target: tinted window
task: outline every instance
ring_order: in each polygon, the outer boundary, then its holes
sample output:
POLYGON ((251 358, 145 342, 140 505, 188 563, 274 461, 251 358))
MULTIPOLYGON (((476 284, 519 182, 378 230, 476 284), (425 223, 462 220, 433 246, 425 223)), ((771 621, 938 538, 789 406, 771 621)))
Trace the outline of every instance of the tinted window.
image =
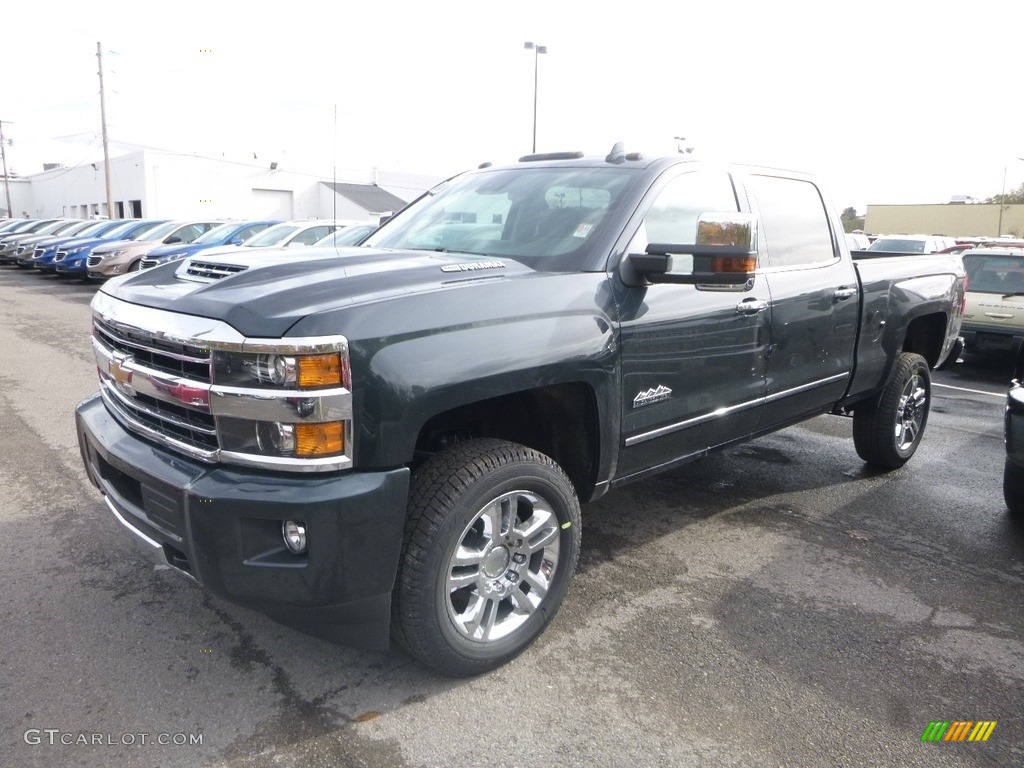
POLYGON ((888 237, 876 239, 867 250, 900 253, 925 253, 925 241, 920 239, 900 238, 892 238, 888 237))
MULTIPOLYGON (((739 210, 733 186, 729 176, 721 172, 693 172, 684 174, 671 181, 659 192, 627 250, 630 253, 643 253, 648 243, 692 244, 696 242, 697 221, 700 214, 707 212, 735 212, 739 210)), ((673 257, 673 271, 687 272, 692 270, 692 257, 680 254, 673 257)))
POLYGON ((827 213, 819 191, 812 183, 802 180, 765 176, 751 176, 751 182, 758 201, 770 266, 791 266, 831 261, 836 258, 827 213))
POLYGON ((968 290, 971 292, 1001 294, 1015 293, 1024 291, 1024 256, 1018 257, 987 254, 975 254, 965 253, 962 258, 968 278, 968 290))

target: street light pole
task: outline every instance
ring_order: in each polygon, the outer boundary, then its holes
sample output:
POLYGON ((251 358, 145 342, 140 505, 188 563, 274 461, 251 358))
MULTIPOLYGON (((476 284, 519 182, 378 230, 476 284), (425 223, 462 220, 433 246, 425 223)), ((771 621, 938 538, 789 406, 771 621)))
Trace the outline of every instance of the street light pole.
POLYGON ((533 108, 533 125, 532 152, 536 153, 537 114, 538 75, 538 62, 540 54, 547 54, 547 47, 527 40, 524 44, 524 49, 533 50, 535 54, 534 91, 533 108))
MULTIPOLYGON (((1004 164, 1004 167, 1001 192, 999 204, 999 210, 997 230, 997 237, 1001 237, 1002 235, 1003 212, 1005 207, 1006 183, 1008 165, 1004 164)), ((1017 161, 1024 161, 1024 158, 1018 156, 1017 161)))

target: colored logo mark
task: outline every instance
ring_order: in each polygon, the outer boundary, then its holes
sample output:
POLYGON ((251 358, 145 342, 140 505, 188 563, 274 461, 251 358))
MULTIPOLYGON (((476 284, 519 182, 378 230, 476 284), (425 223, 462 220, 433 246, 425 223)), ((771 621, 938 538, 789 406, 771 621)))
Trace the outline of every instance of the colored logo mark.
POLYGON ((931 721, 925 729, 921 737, 921 742, 958 741, 983 742, 988 740, 998 721, 931 721))

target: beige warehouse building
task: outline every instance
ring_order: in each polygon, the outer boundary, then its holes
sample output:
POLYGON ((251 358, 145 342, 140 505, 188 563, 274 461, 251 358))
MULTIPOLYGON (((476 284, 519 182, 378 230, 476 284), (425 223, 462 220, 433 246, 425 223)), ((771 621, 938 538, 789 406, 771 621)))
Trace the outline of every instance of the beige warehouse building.
POLYGON ((1010 235, 1024 239, 1024 204, 1010 204, 1002 206, 1002 214, 1000 222, 1000 206, 996 204, 971 204, 952 203, 946 204, 902 205, 868 205, 864 228, 865 232, 876 234, 935 234, 957 237, 1010 235))

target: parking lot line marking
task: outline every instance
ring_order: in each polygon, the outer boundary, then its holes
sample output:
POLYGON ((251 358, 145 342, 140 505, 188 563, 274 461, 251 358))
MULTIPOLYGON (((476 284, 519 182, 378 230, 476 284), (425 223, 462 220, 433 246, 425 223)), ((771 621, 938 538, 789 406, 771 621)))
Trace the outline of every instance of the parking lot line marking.
POLYGON ((958 391, 977 394, 985 395, 1001 399, 1005 399, 1006 395, 1005 393, 995 393, 986 391, 935 383, 933 381, 932 386, 956 390, 958 391))

